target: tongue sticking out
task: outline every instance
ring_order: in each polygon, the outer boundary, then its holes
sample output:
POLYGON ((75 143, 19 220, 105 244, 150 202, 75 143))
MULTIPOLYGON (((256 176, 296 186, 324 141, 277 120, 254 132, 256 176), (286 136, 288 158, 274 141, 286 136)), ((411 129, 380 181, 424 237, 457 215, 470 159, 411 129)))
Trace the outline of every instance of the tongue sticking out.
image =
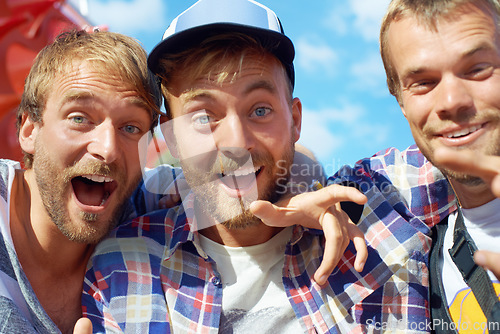
POLYGON ((103 205, 106 200, 109 196, 109 192, 107 192, 105 188, 105 184, 101 182, 94 182, 88 179, 81 177, 77 177, 72 180, 73 189, 75 194, 77 198, 82 204, 92 206, 99 206, 103 205))
POLYGON ((222 178, 222 182, 227 186, 230 188, 235 189, 244 189, 248 187, 252 182, 254 182, 256 177, 255 174, 249 174, 247 175, 236 176, 234 175, 227 175, 222 178))

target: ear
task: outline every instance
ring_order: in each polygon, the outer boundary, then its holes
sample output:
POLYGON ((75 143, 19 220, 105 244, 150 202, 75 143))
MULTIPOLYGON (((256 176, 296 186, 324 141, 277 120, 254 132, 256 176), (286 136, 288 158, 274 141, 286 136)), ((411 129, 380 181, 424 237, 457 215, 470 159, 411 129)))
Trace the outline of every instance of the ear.
POLYGON ((22 119, 19 131, 19 142, 21 147, 23 151, 30 154, 34 154, 35 148, 35 142, 38 132, 40 128, 41 122, 33 122, 31 118, 29 117, 27 113, 23 113, 22 119))
POLYGON ((301 131, 302 111, 302 106, 301 102, 299 98, 294 98, 292 102, 292 122, 293 120, 292 129, 293 133, 295 142, 299 140, 301 131))
POLYGON ((405 118, 407 118, 406 112, 405 109, 402 104, 400 104, 401 110, 405 118))
POLYGON ((161 131, 164 137, 167 144, 168 149, 170 153, 174 158, 179 159, 179 155, 178 153, 177 146, 173 129, 173 125, 174 121, 171 119, 167 121, 166 121, 161 124, 161 131))

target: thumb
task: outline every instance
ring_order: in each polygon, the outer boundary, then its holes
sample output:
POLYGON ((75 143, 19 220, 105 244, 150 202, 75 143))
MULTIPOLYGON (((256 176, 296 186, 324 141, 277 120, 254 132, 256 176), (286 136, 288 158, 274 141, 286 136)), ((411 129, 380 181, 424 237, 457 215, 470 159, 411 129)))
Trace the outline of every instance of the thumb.
POLYGON ((280 223, 282 220, 283 214, 280 209, 280 208, 267 201, 259 200, 250 203, 250 212, 262 220, 262 222, 269 226, 281 226, 280 223))
POLYGON ((494 273, 494 275, 500 280, 500 253, 491 252, 489 251, 479 250, 475 252, 474 257, 475 262, 480 266, 494 273))
POLYGON ((500 175, 497 175, 494 179, 492 183, 492 191, 496 197, 500 198, 500 175))
POLYGON ((76 323, 74 327, 74 331, 73 334, 92 334, 92 324, 90 320, 90 319, 82 317, 76 323))

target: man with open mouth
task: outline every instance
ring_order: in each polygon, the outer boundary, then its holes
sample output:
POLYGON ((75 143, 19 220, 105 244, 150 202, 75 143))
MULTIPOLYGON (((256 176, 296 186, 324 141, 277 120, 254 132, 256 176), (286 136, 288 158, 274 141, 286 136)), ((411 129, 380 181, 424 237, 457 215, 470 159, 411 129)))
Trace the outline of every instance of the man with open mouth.
POLYGON ((145 51, 135 40, 117 33, 74 31, 60 35, 38 55, 26 80, 25 88, 18 114, 18 127, 19 141, 24 153, 24 170, 16 161, 0 160, 0 219, 1 223, 0 262, 0 327, 2 332, 72 333, 75 323, 81 316, 81 297, 82 283, 87 261, 95 246, 115 226, 123 215, 129 198, 142 176, 139 160, 139 139, 150 130, 158 115, 161 98, 155 79, 148 70, 145 51))

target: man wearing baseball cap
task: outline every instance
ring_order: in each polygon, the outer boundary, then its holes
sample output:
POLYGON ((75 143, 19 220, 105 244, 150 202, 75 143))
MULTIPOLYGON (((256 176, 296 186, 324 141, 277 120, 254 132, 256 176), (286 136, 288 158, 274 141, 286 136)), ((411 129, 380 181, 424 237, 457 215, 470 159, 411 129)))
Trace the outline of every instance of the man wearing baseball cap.
MULTIPOLYGON (((183 195, 182 206, 144 216, 120 227, 97 247, 85 279, 83 300, 84 314, 92 320, 95 331, 154 332, 327 332, 360 330, 366 315, 391 312, 407 320, 410 316, 425 317, 425 287, 419 290, 421 276, 401 264, 419 265, 419 258, 410 258, 426 247, 405 219, 420 219, 407 212, 405 218, 393 211, 388 213, 388 222, 400 228, 383 230, 371 247, 367 265, 361 274, 356 271, 361 264, 354 262, 356 249, 351 243, 333 275, 315 281, 313 277, 325 250, 323 232, 296 226, 281 228, 267 226, 249 212, 249 205, 256 200, 276 201, 284 193, 294 155, 294 144, 300 137, 302 107, 299 99, 293 97, 294 77, 294 48, 275 13, 257 2, 245 0, 200 0, 174 19, 148 59, 148 67, 160 77, 169 122, 163 124, 170 151, 179 158, 192 192, 183 195), (388 232, 395 255, 386 257, 388 248, 379 255, 376 247, 388 232), (386 292, 395 299, 390 301, 391 309, 383 308, 386 292)), ((366 198, 354 189, 337 186, 338 201, 366 202, 366 198)), ((325 217, 347 218, 338 204, 323 213, 325 217)), ((375 214, 378 201, 373 201, 371 209, 375 214)), ((383 228, 385 221, 379 221, 376 227, 383 228)))

